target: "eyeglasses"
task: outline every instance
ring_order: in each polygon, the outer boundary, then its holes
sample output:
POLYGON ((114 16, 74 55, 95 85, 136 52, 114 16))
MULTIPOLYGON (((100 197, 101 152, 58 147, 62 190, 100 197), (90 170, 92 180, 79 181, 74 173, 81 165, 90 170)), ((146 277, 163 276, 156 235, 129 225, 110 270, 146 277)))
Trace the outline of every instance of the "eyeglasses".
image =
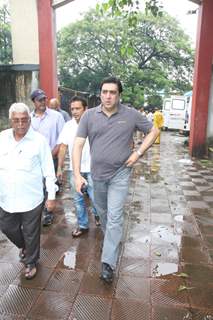
POLYGON ((24 118, 20 119, 16 118, 14 118, 10 120, 13 122, 11 123, 15 124, 15 125, 20 123, 21 124, 27 124, 29 122, 30 118, 24 118))

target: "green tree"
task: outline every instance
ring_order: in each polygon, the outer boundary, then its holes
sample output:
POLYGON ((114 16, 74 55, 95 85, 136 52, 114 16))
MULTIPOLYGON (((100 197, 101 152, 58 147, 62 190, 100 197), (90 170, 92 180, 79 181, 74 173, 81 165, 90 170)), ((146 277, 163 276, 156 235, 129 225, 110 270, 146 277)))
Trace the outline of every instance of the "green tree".
POLYGON ((8 10, 7 5, 3 5, 0 9, 0 63, 3 64, 8 64, 12 62, 12 43, 11 36, 10 19, 10 15, 8 10))
POLYGON ((146 13, 150 13, 154 16, 161 16, 162 14, 162 6, 159 0, 145 0, 141 1, 137 0, 105 0, 102 4, 98 4, 96 9, 102 13, 107 12, 113 16, 119 16, 123 15, 128 21, 129 26, 131 27, 135 27, 137 23, 138 19, 138 15, 140 11, 140 2, 141 2, 146 5, 145 6, 145 11, 146 13))
POLYGON ((147 97, 147 105, 150 107, 159 107, 161 108, 163 104, 163 100, 161 96, 159 95, 154 95, 147 97))
POLYGON ((60 75, 61 84, 77 90, 86 91, 97 94, 100 81, 104 76, 115 75, 120 77, 125 86, 125 90, 122 98, 125 102, 140 106, 144 101, 144 94, 151 95, 161 90, 168 92, 174 90, 179 91, 180 93, 190 89, 190 85, 193 61, 193 53, 188 36, 186 36, 176 20, 165 14, 161 17, 157 17, 146 15, 140 13, 137 25, 133 31, 129 26, 127 18, 103 16, 92 10, 81 21, 71 24, 59 32, 58 37, 58 51, 60 75))

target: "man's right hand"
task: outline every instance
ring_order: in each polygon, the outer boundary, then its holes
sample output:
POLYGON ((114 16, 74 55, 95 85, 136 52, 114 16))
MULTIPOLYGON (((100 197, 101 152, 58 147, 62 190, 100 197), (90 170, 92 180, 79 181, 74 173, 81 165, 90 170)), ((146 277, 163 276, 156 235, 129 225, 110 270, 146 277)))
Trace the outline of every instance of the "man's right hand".
POLYGON ((81 194, 82 194, 81 189, 84 183, 84 185, 87 185, 87 182, 85 178, 84 178, 80 175, 74 178, 75 182, 76 191, 81 194))

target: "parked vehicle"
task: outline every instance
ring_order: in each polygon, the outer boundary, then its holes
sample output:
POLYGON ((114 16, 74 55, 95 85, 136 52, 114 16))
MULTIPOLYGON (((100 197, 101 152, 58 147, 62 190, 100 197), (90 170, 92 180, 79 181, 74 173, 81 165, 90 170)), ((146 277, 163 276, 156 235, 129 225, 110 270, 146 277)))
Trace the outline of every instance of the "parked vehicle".
POLYGON ((165 129, 183 130, 184 125, 185 121, 186 109, 186 97, 184 96, 171 96, 171 97, 164 99, 163 107, 162 112, 163 110, 164 120, 164 125, 165 129))
POLYGON ((190 131, 191 114, 192 104, 192 91, 189 91, 184 94, 186 101, 186 106, 185 119, 184 124, 182 129, 185 135, 188 135, 190 131))
POLYGON ((164 101, 162 111, 164 119, 164 129, 167 130, 168 130, 169 121, 169 117, 171 104, 171 100, 170 98, 166 98, 164 101))

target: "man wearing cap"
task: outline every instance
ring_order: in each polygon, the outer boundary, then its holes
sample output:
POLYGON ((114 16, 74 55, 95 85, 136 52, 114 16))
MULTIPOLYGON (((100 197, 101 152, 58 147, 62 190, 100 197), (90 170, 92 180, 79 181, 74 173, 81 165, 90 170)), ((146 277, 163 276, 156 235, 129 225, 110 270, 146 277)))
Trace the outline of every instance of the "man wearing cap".
MULTIPOLYGON (((57 140, 61 131, 62 131, 65 122, 62 115, 58 112, 54 110, 49 109, 47 106, 47 97, 44 91, 40 89, 37 89, 32 92, 30 97, 34 104, 34 110, 31 114, 31 122, 32 128, 42 134, 46 139, 51 149, 53 159, 56 170, 57 166, 57 156, 59 148, 57 144, 57 140)), ((43 226, 47 226, 51 224, 53 220, 53 213, 46 208, 45 208, 43 220, 43 226)))

